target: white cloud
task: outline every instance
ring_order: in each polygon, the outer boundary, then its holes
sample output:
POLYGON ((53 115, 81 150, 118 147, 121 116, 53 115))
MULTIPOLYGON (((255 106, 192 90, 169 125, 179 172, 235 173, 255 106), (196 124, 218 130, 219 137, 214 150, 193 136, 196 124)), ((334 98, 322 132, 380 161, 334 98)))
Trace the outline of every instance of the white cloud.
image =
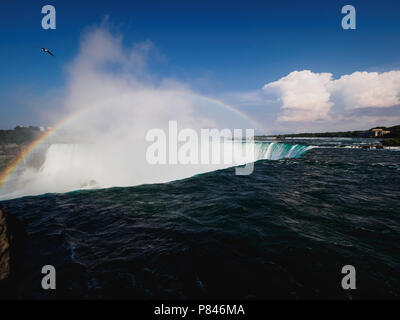
POLYGON ((370 107, 389 107, 400 104, 399 96, 400 90, 400 71, 392 71, 381 73, 373 72, 354 72, 353 74, 341 76, 338 80, 335 80, 330 84, 332 93, 336 93, 341 95, 346 109, 350 109, 370 107))
POLYGON ((329 111, 333 104, 330 100, 330 93, 328 90, 328 84, 331 82, 332 74, 328 73, 314 73, 308 70, 294 71, 277 81, 265 85, 263 89, 266 91, 271 88, 278 90, 282 104, 281 108, 282 112, 277 119, 281 121, 310 121, 320 119, 329 119, 329 111))
POLYGON ((339 79, 334 80, 331 73, 315 73, 309 70, 294 71, 277 81, 266 84, 263 88, 264 93, 273 88, 278 92, 281 112, 278 116, 277 121, 297 121, 308 122, 318 120, 329 120, 333 117, 341 117, 337 111, 335 115, 335 110, 350 110, 371 107, 392 107, 400 104, 400 71, 391 71, 382 73, 372 72, 355 72, 349 75, 343 75, 339 79))

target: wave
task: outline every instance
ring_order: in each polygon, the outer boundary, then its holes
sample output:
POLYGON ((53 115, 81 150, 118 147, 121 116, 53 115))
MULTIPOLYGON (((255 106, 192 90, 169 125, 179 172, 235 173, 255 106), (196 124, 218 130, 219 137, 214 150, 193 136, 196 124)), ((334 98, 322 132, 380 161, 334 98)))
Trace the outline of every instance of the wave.
POLYGON ((163 183, 190 177, 202 173, 243 165, 260 160, 277 160, 289 158, 297 158, 314 146, 273 142, 236 141, 213 143, 209 146, 198 145, 199 156, 203 158, 204 154, 209 154, 213 150, 222 157, 216 162, 211 154, 210 163, 172 164, 152 165, 148 163, 143 148, 130 148, 126 146, 105 144, 51 144, 45 151, 44 163, 38 169, 22 166, 13 174, 0 192, 0 199, 7 199, 30 195, 36 195, 46 193, 62 193, 81 189, 106 188, 118 186, 122 187, 153 183, 163 183), (231 161, 227 161, 227 153, 232 153, 241 156, 231 161))

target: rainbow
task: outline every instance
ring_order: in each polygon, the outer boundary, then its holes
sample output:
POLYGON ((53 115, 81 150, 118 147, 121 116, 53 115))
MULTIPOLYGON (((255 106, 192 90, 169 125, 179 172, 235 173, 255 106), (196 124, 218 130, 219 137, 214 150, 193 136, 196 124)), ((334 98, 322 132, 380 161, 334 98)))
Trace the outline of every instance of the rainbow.
MULTIPOLYGON (((190 96, 193 96, 215 104, 220 105, 244 118, 254 125, 256 126, 256 128, 262 129, 265 131, 267 131, 263 124, 237 108, 224 102, 221 100, 203 95, 197 94, 190 94, 190 96)), ((186 93, 182 93, 186 95, 188 94, 186 93)))
MULTIPOLYGON (((56 125, 45 131, 36 139, 29 144, 19 155, 19 156, 10 163, 7 168, 0 173, 0 189, 2 188, 7 180, 19 165, 35 148, 39 144, 44 141, 52 134, 70 121, 89 111, 95 107, 88 107, 71 114, 56 124, 56 125)), ((235 107, 215 98, 213 98, 203 95, 193 93, 181 92, 173 92, 176 94, 184 95, 193 97, 201 99, 221 106, 233 112, 252 123, 257 127, 266 130, 264 126, 260 123, 245 113, 235 107)))

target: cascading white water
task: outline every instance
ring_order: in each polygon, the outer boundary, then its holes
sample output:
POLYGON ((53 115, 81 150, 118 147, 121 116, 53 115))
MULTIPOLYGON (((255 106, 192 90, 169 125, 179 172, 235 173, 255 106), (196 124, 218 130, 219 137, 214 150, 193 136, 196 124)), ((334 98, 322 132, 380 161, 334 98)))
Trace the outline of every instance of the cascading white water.
POLYGON ((278 160, 286 158, 296 158, 300 156, 313 146, 307 146, 295 144, 279 143, 269 142, 271 143, 265 142, 255 142, 256 147, 255 148, 258 155, 257 160, 263 159, 272 160, 278 160))
POLYGON ((152 165, 148 163, 143 148, 130 148, 119 145, 81 144, 53 144, 48 147, 44 162, 38 171, 31 168, 20 168, 18 176, 14 176, 13 186, 6 189, 0 195, 2 199, 53 192, 65 192, 82 189, 93 188, 106 188, 116 186, 131 186, 148 183, 161 183, 186 178, 198 174, 226 168, 265 159, 274 160, 299 157, 312 147, 306 146, 281 143, 244 141, 232 141, 228 143, 214 143, 208 146, 200 145, 198 149, 199 162, 188 164, 160 164, 152 165), (215 161, 214 154, 218 150, 221 157, 215 161), (208 158, 203 155, 209 156, 209 162, 205 163, 200 160, 208 158))

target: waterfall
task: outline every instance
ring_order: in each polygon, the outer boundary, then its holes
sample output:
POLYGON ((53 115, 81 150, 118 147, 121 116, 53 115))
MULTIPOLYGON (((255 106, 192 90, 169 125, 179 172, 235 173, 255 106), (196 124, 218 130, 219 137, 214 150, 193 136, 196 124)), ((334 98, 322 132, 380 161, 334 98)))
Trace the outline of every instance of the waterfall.
POLYGON ((150 183, 162 183, 189 177, 199 174, 229 167, 242 165, 260 160, 276 160, 299 157, 312 147, 302 145, 271 142, 237 141, 213 143, 209 146, 197 145, 199 158, 213 150, 221 152, 221 159, 215 162, 190 164, 186 165, 176 164, 150 165, 146 159, 144 146, 137 145, 133 148, 121 145, 99 144, 51 144, 46 151, 43 163, 39 169, 21 167, 13 177, 8 186, 1 191, 0 198, 7 198, 25 195, 33 195, 51 192, 65 192, 82 189, 95 188, 106 188, 116 186, 131 186, 150 183), (227 161, 227 153, 235 162, 227 161), (238 158, 232 157, 231 153, 241 156, 238 158))

